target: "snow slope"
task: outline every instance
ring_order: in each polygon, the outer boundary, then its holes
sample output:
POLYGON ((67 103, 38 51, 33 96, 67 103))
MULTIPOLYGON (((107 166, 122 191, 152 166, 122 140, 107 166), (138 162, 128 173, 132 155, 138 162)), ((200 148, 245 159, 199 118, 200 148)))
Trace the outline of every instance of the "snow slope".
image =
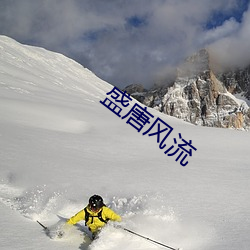
MULTIPOLYGON (((159 117, 175 129, 165 141, 169 148, 180 132, 185 141, 191 140, 196 148, 186 167, 182 167, 173 157, 165 155, 163 150, 159 149, 155 136, 143 135, 100 103, 113 87, 100 79, 87 69, 62 55, 39 48, 22 45, 7 37, 0 36, 0 208, 2 216, 1 221, 0 249, 70 249, 111 250, 162 249, 162 247, 109 225, 102 232, 99 239, 91 244, 82 231, 86 231, 82 223, 69 229, 63 239, 51 239, 45 235, 37 220, 52 228, 59 220, 58 215, 67 218, 79 211, 87 204, 89 196, 96 193, 102 195, 107 205, 113 209, 123 217, 122 225, 131 230, 172 247, 180 247, 186 250, 209 250, 216 249, 225 250, 250 250, 250 203, 249 132, 198 127, 159 113, 155 110, 148 109, 155 118, 159 117)), ((123 109, 123 116, 129 111, 135 101, 128 107, 123 109)), ((148 123, 145 128, 150 128, 148 123)))

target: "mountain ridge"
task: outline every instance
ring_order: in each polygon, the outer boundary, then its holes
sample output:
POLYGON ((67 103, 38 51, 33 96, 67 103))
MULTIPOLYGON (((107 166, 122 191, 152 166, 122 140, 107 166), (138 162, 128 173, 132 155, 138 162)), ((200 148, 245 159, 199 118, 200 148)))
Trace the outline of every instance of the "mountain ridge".
POLYGON ((159 86, 155 86, 151 89, 140 92, 141 87, 137 85, 136 91, 133 91, 133 85, 128 86, 124 89, 139 101, 148 106, 156 109, 165 114, 176 117, 196 125, 215 127, 242 129, 249 129, 250 125, 250 111, 247 98, 250 96, 250 66, 245 69, 218 72, 213 67, 208 49, 202 49, 185 60, 176 70, 176 77, 171 85, 168 84, 159 86), (242 100, 243 97, 246 101, 242 100))

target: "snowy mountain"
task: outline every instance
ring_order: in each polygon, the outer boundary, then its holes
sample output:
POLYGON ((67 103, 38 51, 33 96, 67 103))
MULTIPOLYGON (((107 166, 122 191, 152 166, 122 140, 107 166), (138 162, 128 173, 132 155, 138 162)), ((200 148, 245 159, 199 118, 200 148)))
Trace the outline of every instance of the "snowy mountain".
POLYGON ((86 230, 83 222, 67 230, 62 239, 49 239, 35 220, 39 220, 51 229, 65 221, 57 217, 69 218, 85 206, 90 196, 96 193, 102 195, 106 204, 123 217, 122 226, 174 248, 180 247, 186 250, 233 250, 237 249, 248 250, 250 245, 249 233, 250 203, 249 198, 250 192, 249 149, 250 133, 245 131, 229 130, 195 126, 142 105, 134 99, 128 103, 116 102, 112 97, 116 97, 118 90, 112 92, 113 86, 96 77, 93 73, 65 56, 36 47, 25 46, 7 37, 0 36, 0 201, 1 221, 0 248, 6 250, 21 249, 55 249, 110 250, 163 249, 163 247, 114 227, 110 224, 103 229, 98 239, 91 243, 85 234, 86 230), (134 106, 147 121, 141 130, 129 119, 134 106), (107 104, 106 98, 112 99, 121 109, 107 104))
POLYGON ((228 71, 223 73, 215 72, 209 52, 204 49, 191 56, 178 68, 176 78, 172 85, 156 87, 148 91, 133 91, 131 86, 125 88, 130 94, 146 105, 154 108, 164 113, 181 119, 196 125, 215 127, 243 129, 249 129, 250 125, 250 109, 248 105, 249 89, 250 84, 249 79, 249 69, 233 71, 228 71))
POLYGON ((219 72, 216 74, 219 80, 223 82, 229 92, 235 95, 237 94, 241 97, 246 98, 247 102, 250 103, 250 66, 248 66, 244 68, 233 69, 229 70, 225 70, 223 73, 219 72))

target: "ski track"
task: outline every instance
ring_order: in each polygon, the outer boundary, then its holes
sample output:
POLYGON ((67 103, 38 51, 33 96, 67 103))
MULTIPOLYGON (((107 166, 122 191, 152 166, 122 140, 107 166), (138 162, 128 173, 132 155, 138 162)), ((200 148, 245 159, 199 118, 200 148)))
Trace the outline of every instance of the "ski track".
MULTIPOLYGON (((57 214, 61 214, 68 219, 82 204, 70 201, 64 198, 63 192, 50 192, 46 185, 28 190, 24 190, 13 186, 9 183, 0 183, 0 201, 9 208, 18 212, 22 216, 35 222, 38 220, 45 223, 50 230, 50 237, 57 241, 61 241, 70 246, 78 245, 81 250, 95 250, 99 249, 106 250, 118 249, 125 246, 118 242, 122 239, 126 239, 127 244, 126 249, 142 249, 146 250, 155 249, 162 249, 162 247, 154 243, 129 233, 121 229, 115 228, 111 223, 104 228, 100 234, 98 239, 91 243, 87 234, 87 230, 83 222, 67 230, 62 240, 56 237, 57 231, 65 225, 65 220, 58 218, 57 214)), ((193 245, 202 244, 194 238, 198 235, 199 226, 196 230, 190 230, 190 225, 186 225, 179 220, 179 216, 174 212, 172 208, 166 207, 163 204, 164 197, 160 195, 142 195, 128 198, 117 198, 115 197, 107 198, 108 202, 107 205, 119 213, 123 218, 122 226, 138 233, 142 235, 153 239, 167 245, 178 247, 185 245, 188 246, 184 249, 192 249, 193 245), (189 232, 183 232, 189 227, 189 232), (186 243, 185 239, 190 239, 186 243)))

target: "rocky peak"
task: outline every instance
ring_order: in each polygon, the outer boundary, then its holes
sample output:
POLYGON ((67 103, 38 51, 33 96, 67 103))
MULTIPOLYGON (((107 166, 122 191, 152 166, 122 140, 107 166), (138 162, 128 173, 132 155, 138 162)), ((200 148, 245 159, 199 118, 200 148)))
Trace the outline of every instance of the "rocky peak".
POLYGON ((146 91, 146 90, 142 84, 132 84, 127 86, 122 90, 125 91, 130 94, 141 93, 146 91))
POLYGON ((227 71, 220 74, 218 74, 218 79, 224 83, 228 91, 233 94, 240 94, 246 98, 246 99, 250 100, 250 64, 248 67, 239 69, 227 70, 227 71))
POLYGON ((250 127, 250 110, 246 102, 236 98, 233 94, 242 90, 245 86, 249 87, 249 66, 248 70, 238 72, 228 72, 220 75, 216 75, 211 68, 209 52, 205 49, 202 50, 187 58, 183 64, 177 70, 177 77, 171 86, 162 86, 146 91, 140 92, 140 97, 132 95, 138 100, 147 105, 169 115, 179 118, 197 125, 216 127, 234 128, 241 129, 246 129, 250 127))
POLYGON ((143 102, 145 98, 144 97, 144 96, 147 91, 142 84, 132 84, 127 86, 121 91, 125 91, 140 102, 144 103, 143 102))
POLYGON ((207 70, 208 72, 210 68, 209 63, 209 54, 207 50, 206 49, 202 49, 193 55, 187 58, 184 63, 181 64, 177 70, 177 77, 193 77, 197 75, 201 75, 206 74, 207 70))

